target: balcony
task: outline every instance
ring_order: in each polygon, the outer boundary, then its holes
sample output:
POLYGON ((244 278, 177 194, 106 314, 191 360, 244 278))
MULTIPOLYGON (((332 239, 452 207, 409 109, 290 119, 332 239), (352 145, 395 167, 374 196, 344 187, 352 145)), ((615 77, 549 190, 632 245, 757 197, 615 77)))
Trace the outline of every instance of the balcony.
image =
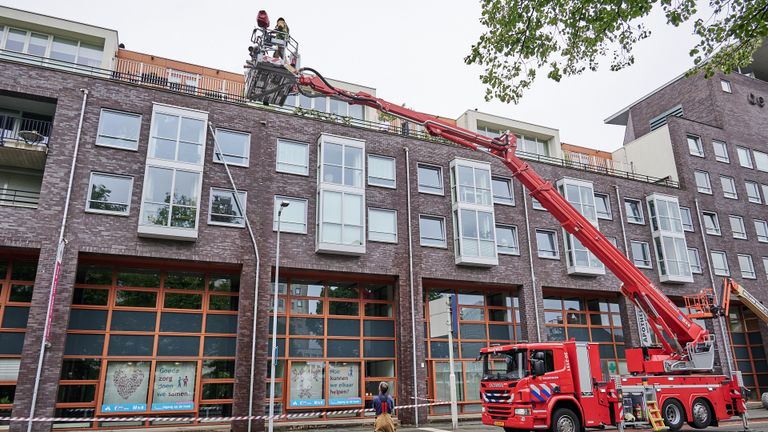
POLYGON ((620 171, 627 172, 632 172, 632 167, 620 161, 582 153, 565 150, 563 150, 563 159, 576 164, 589 166, 596 170, 603 170, 606 172, 620 171))

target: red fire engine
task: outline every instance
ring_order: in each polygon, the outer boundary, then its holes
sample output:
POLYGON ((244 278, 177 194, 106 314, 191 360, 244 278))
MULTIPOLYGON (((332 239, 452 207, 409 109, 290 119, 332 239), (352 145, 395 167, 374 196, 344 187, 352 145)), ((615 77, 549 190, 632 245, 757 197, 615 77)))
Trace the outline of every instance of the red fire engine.
POLYGON ((597 344, 570 341, 562 342, 522 343, 481 349, 484 372, 480 391, 483 402, 483 422, 509 431, 546 429, 558 432, 578 432, 586 428, 598 428, 610 425, 624 427, 626 419, 651 425, 657 431, 665 427, 677 431, 687 422, 695 428, 704 428, 746 412, 740 375, 726 376, 713 373, 715 349, 714 337, 688 317, 597 229, 527 163, 516 156, 516 137, 507 133, 497 138, 491 138, 446 123, 434 116, 418 112, 386 101, 363 92, 354 93, 335 87, 314 70, 300 67, 297 43, 287 35, 268 29, 266 14, 260 14, 259 25, 252 34, 249 59, 246 65, 246 98, 281 106, 289 95, 298 92, 307 96, 332 96, 348 103, 367 106, 401 119, 421 125, 429 134, 475 150, 481 150, 504 163, 511 172, 568 232, 574 236, 622 281, 621 293, 645 314, 661 346, 626 349, 626 357, 629 374, 604 381, 597 344))

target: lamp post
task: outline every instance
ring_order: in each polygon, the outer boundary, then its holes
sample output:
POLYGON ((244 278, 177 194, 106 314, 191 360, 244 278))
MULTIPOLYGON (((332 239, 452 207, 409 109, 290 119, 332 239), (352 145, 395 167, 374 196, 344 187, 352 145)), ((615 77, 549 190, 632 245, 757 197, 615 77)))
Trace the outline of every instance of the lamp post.
POLYGON ((280 243, 281 219, 282 211, 291 204, 286 201, 282 201, 278 210, 277 217, 276 261, 275 264, 275 279, 273 297, 272 338, 271 371, 270 374, 271 379, 270 386, 269 418, 268 419, 268 431, 273 432, 274 421, 275 389, 275 376, 277 349, 277 330, 279 295, 279 276, 280 254, 280 243))

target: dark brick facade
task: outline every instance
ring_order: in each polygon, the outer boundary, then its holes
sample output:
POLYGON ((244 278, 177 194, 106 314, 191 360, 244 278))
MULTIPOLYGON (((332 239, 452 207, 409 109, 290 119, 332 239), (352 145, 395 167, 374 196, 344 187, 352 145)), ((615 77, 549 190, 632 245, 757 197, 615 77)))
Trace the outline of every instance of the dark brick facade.
MULTIPOLYGON (((417 162, 442 165, 445 190, 449 190, 448 165, 456 157, 491 161, 493 174, 508 175, 505 166, 482 154, 461 148, 252 107, 7 62, 0 62, 0 89, 56 99, 56 113, 38 209, 0 207, 0 247, 38 249, 40 258, 13 413, 16 417, 28 414, 55 254, 84 88, 88 90, 78 161, 76 167, 65 236, 67 243, 54 313, 53 342, 46 355, 36 410, 38 416, 53 415, 78 257, 83 253, 122 257, 139 257, 200 263, 226 263, 242 266, 234 415, 248 414, 251 339, 257 336, 255 413, 262 414, 268 349, 266 338, 257 335, 268 335, 269 283, 274 265, 275 236, 272 227, 273 196, 282 195, 308 199, 308 234, 284 234, 280 237, 283 268, 391 276, 397 283, 398 393, 405 404, 417 389, 420 397, 427 395, 423 323, 424 284, 454 281, 507 286, 520 294, 523 333, 529 341, 537 341, 536 322, 545 336, 542 291, 588 293, 617 298, 620 282, 612 274, 596 277, 570 277, 566 271, 561 229, 558 233, 561 259, 556 261, 537 258, 535 240, 532 245, 536 287, 532 282, 523 201, 527 200, 531 232, 537 228, 557 229, 559 225, 546 211, 533 210, 519 183, 514 182, 515 206, 495 206, 496 223, 517 225, 521 256, 499 255, 499 265, 487 269, 455 265, 454 260, 450 197, 419 194, 416 180, 417 162), (238 188, 248 192, 247 207, 261 256, 258 299, 254 295, 255 259, 247 230, 206 225, 210 187, 230 187, 223 165, 212 163, 213 143, 209 134, 207 141, 198 240, 191 242, 149 239, 136 236, 153 102, 207 111, 212 125, 251 133, 250 168, 231 167, 238 188), (398 210, 398 244, 368 242, 365 255, 357 257, 315 253, 317 185, 317 138, 324 133, 360 139, 366 142, 366 153, 390 156, 396 158, 397 189, 366 187, 366 206, 398 210), (94 171, 134 176, 130 215, 126 217, 84 213, 90 172, 94 171), (94 146, 101 108, 109 108, 143 114, 138 152, 94 146), (309 176, 275 173, 276 143, 278 137, 310 143, 309 176), (420 247, 418 232, 419 213, 446 217, 448 249, 420 247), (416 316, 411 318, 405 150, 409 149, 412 199, 414 307, 416 316), (253 302, 259 303, 255 334, 251 334, 253 302), (414 349, 417 361, 415 390, 412 370, 414 349), (416 322, 416 339, 411 338, 413 318, 416 322)), ((613 220, 600 220, 601 231, 615 238, 623 251, 623 239, 650 241, 650 226, 646 225, 625 224, 619 219, 617 189, 622 197, 642 199, 655 191, 678 196, 681 204, 695 210, 697 198, 702 208, 736 212, 748 218, 765 216, 765 208, 723 199, 716 184, 714 197, 696 194, 692 170, 702 164, 714 176, 718 169, 734 174, 733 166, 714 163, 709 139, 721 137, 728 142, 741 142, 726 131, 750 130, 740 137, 766 147, 766 108, 763 116, 733 124, 731 117, 702 107, 701 120, 672 118, 670 126, 682 182, 681 190, 540 163, 532 164, 541 175, 552 182, 566 176, 592 181, 596 192, 610 194, 613 220), (684 132, 701 134, 709 151, 704 161, 688 156, 684 132)), ((743 283, 760 298, 768 300, 768 291, 760 287, 766 276, 758 258, 768 254, 768 247, 754 241, 754 228, 747 225, 750 241, 732 240, 727 232, 720 238, 706 237, 710 247, 751 252, 759 279, 743 283)), ((711 285, 698 219, 694 216, 696 232, 687 234, 688 246, 699 248, 705 272, 688 284, 660 284, 668 295, 678 297, 711 285)), ((666 90, 654 101, 650 99, 632 110, 637 135, 645 132, 639 125, 674 104, 676 94, 666 90)), ((627 345, 637 343, 637 326, 632 306, 621 300, 627 345)), ((709 81, 691 81, 689 92, 717 93, 709 81)), ((734 99, 742 100, 741 81, 734 78, 734 99)), ((768 185, 768 173, 748 172, 757 180, 768 185)), ((644 273, 659 284, 656 264, 644 273)), ((406 423, 413 421, 413 411, 404 411, 399 416, 406 423)), ((48 430, 49 425, 36 423, 36 430, 48 430)), ((732 253, 730 268, 739 269, 732 253)), ((420 410, 420 419, 427 418, 426 409, 420 410)), ((20 430, 26 425, 14 424, 11 429, 20 430)), ((693 98, 691 104, 705 103, 693 98)))

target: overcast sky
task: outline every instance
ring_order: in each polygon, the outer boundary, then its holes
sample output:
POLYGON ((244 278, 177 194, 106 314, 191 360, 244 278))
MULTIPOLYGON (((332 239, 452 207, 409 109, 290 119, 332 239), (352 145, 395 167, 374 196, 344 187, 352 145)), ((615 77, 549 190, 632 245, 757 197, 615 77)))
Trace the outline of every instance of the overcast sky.
POLYGON ((0 4, 118 30, 120 40, 128 49, 240 73, 247 54, 246 50, 258 10, 267 9, 273 24, 280 15, 286 19, 292 36, 298 41, 303 65, 316 69, 325 76, 376 88, 378 97, 422 111, 454 118, 471 109, 559 129, 561 141, 611 151, 622 145, 623 127, 604 124, 603 120, 645 94, 685 71, 692 63, 687 53, 694 43, 690 25, 677 29, 665 25, 663 16, 657 10, 648 22, 654 36, 636 46, 636 65, 620 72, 609 72, 607 61, 598 72, 565 79, 559 83, 540 78, 517 105, 484 101, 484 88, 479 79, 480 68, 465 65, 463 59, 484 29, 479 23, 480 1, 394 0, 373 2, 356 0, 296 1, 283 0, 202 2, 169 0, 98 1, 86 0, 0 0, 0 4))

